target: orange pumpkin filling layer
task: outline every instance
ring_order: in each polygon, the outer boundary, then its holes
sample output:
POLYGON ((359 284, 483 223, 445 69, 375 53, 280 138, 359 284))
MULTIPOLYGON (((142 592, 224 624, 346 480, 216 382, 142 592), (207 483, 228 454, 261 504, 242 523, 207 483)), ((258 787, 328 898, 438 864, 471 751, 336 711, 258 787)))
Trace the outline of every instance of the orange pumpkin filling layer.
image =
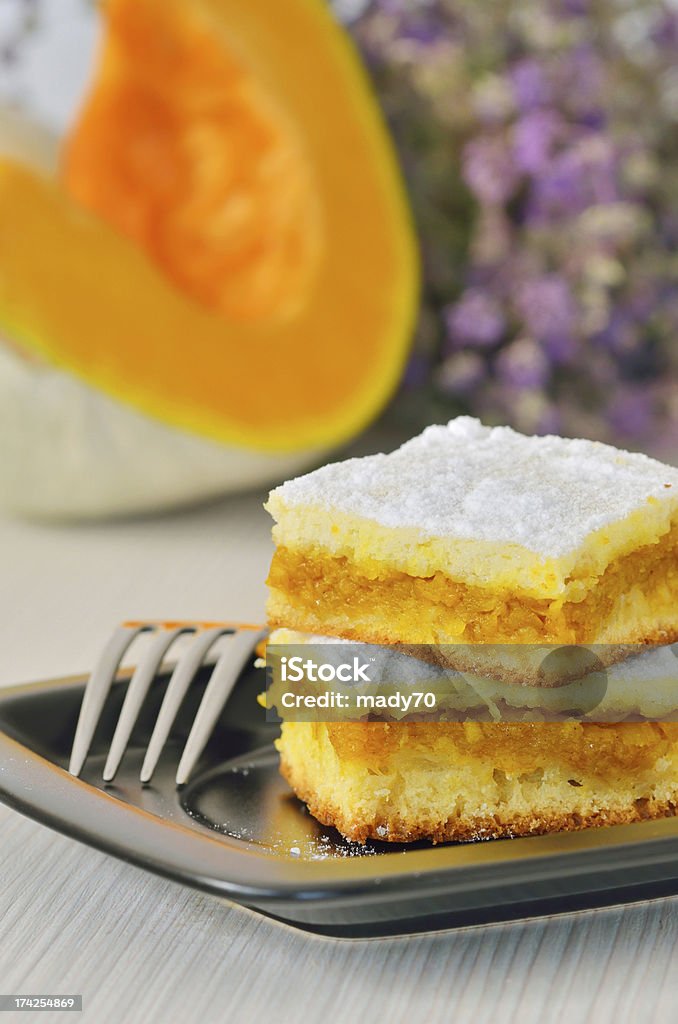
POLYGON ((330 723, 306 728, 326 729, 331 743, 342 762, 362 762, 369 774, 384 773, 397 766, 399 770, 434 769, 436 764, 444 768, 478 759, 500 771, 515 772, 532 772, 557 763, 574 771, 592 772, 601 777, 612 776, 618 771, 642 770, 653 766, 660 757, 671 755, 678 737, 678 724, 632 723, 606 724, 580 723, 374 723, 330 723))
POLYGON ((594 643, 611 627, 614 642, 642 642, 656 639, 657 630, 675 622, 678 615, 678 526, 655 544, 639 549, 611 563, 601 577, 593 580, 579 601, 536 599, 514 591, 496 591, 459 582, 441 572, 426 578, 413 577, 385 566, 370 570, 369 577, 345 557, 334 557, 279 547, 274 556, 268 580, 271 591, 268 616, 273 625, 379 643, 443 643, 458 639, 468 643, 594 643), (656 624, 650 635, 646 635, 648 621, 656 624))

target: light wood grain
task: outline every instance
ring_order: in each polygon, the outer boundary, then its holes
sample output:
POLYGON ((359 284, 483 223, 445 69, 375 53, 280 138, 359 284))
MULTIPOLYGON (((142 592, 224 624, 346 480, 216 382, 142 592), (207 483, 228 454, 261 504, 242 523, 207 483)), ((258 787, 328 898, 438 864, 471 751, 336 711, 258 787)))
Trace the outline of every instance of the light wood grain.
MULTIPOLYGON (((360 1019, 394 1022, 484 1022, 675 1021, 678 998, 678 899, 413 938, 345 942, 312 937, 239 908, 155 877, 60 836, 0 805, 0 992, 83 992, 84 1015, 6 1013, 0 1022, 84 1020, 90 1024, 156 1024, 265 1021, 339 1024, 360 1019)), ((0 685, 87 669, 114 623, 125 617, 262 618, 265 574, 270 554, 269 525, 258 494, 159 519, 92 526, 49 527, 0 521, 0 685)))

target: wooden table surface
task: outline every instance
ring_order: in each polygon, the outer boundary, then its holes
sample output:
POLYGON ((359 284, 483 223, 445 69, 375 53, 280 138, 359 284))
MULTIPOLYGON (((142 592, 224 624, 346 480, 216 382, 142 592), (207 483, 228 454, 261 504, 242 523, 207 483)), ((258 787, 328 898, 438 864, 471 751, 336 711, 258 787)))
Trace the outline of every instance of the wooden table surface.
MULTIPOLYGON (((93 1024, 184 1024, 218 1022, 345 1022, 358 1020, 423 1022, 586 1021, 676 1021, 678 996, 678 900, 667 899, 624 907, 409 938, 351 941, 311 937, 250 912, 148 874, 59 835, 0 805, 0 993, 82 992, 85 1012, 78 1018, 54 1013, 1 1015, 0 1022, 82 1019, 93 1024)), ((114 623, 124 618, 263 618, 265 572, 270 556, 269 523, 258 495, 249 495, 178 515, 106 525, 40 526, 0 520, 0 685, 88 670, 114 623)))

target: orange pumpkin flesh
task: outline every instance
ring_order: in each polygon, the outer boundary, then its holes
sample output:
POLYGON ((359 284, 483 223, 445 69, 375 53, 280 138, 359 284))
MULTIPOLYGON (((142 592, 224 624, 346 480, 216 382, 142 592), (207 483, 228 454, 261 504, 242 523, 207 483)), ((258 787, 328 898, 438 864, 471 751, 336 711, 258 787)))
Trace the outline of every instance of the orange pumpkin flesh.
POLYGON ((96 386, 164 421, 225 441, 271 450, 317 447, 336 443, 357 432, 389 397, 402 370, 415 309, 417 285, 415 245, 390 144, 356 58, 320 0, 288 0, 283 14, 273 0, 111 0, 107 7, 107 33, 97 81, 64 154, 64 190, 9 162, 0 165, 0 325, 26 348, 77 373, 96 386))
POLYGON ((135 240, 183 291, 230 318, 247 320, 289 314, 303 304, 318 262, 321 228, 313 170, 294 123, 248 68, 196 12, 187 18, 185 4, 156 0, 113 0, 107 7, 108 32, 94 90, 64 151, 64 183, 71 196, 135 240))

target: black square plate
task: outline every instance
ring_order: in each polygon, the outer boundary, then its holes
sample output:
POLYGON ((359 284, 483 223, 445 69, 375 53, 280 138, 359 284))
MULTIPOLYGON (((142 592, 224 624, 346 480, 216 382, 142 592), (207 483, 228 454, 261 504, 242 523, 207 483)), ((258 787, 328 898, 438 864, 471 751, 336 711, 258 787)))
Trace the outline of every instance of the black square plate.
POLYGON ((540 837, 433 846, 353 845, 315 821, 292 795, 279 775, 273 741, 278 727, 267 723, 256 699, 264 686, 264 673, 252 665, 241 677, 190 783, 177 791, 173 775, 209 673, 205 670, 187 696, 151 786, 142 786, 138 780, 141 761, 169 677, 160 675, 148 697, 114 785, 100 781, 104 760, 130 675, 121 672, 109 698, 81 779, 74 779, 65 771, 86 679, 74 677, 0 690, 0 798, 18 810, 59 831, 151 871, 239 903, 306 930, 343 937, 409 933, 610 904, 678 892, 678 818, 540 837))

